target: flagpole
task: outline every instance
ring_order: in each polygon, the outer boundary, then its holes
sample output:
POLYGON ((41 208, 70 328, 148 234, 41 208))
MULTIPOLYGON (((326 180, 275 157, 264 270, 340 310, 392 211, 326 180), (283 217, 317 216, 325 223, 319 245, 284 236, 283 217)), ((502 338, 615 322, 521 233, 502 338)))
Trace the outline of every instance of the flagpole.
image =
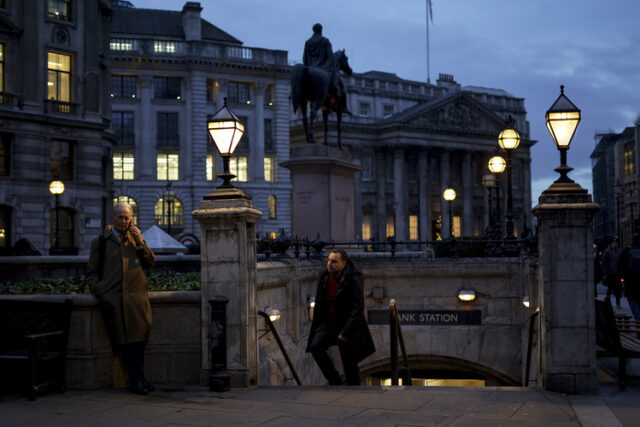
POLYGON ((429 39, 429 1, 431 0, 425 0, 426 12, 426 42, 427 64, 427 84, 431 84, 430 77, 430 62, 429 39))

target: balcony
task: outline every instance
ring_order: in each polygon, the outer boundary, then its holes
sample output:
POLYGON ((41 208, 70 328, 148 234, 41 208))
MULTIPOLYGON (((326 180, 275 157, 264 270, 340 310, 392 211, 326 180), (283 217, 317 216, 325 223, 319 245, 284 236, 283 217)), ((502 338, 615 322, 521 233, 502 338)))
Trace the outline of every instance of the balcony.
POLYGON ((50 113, 76 114, 77 108, 79 104, 48 99, 44 101, 45 108, 44 110, 45 114, 50 113))
POLYGON ((0 92, 0 105, 3 106, 10 107, 14 107, 18 105, 18 95, 6 92, 0 92))

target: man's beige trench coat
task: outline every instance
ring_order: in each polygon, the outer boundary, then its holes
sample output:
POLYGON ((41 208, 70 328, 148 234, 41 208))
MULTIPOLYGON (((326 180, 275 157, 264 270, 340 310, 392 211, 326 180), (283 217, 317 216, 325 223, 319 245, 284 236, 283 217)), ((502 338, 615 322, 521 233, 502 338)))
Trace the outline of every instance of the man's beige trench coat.
POLYGON ((141 249, 136 249, 136 243, 132 236, 127 231, 121 245, 113 234, 109 225, 104 232, 105 240, 104 262, 102 278, 99 278, 100 265, 99 238, 93 239, 87 271, 87 279, 93 294, 100 300, 105 322, 111 341, 112 346, 127 343, 146 341, 148 337, 152 320, 151 309, 148 294, 147 283, 143 268, 148 268, 153 265, 155 258, 153 253, 146 243, 141 249))

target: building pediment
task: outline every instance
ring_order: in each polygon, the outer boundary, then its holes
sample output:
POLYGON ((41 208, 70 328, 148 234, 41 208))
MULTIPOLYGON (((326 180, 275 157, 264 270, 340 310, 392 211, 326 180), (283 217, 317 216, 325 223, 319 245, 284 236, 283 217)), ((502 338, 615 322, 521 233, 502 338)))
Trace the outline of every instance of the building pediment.
POLYGON ((500 132, 505 123, 497 116, 467 95, 463 94, 459 94, 454 97, 436 104, 426 104, 423 109, 415 113, 412 117, 408 117, 405 123, 410 125, 442 130, 451 130, 478 133, 493 133, 500 132))

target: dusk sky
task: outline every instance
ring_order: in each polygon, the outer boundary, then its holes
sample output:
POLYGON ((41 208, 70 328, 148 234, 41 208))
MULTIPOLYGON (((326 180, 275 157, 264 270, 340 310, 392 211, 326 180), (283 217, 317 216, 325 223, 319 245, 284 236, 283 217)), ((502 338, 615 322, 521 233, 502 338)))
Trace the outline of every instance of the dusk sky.
MULTIPOLYGON (((532 139, 539 141, 532 149, 532 196, 535 204, 539 195, 558 175, 553 170, 561 161, 544 123, 544 114, 559 95, 559 85, 565 84, 565 95, 582 110, 582 120, 568 154, 568 164, 576 169, 569 176, 591 191, 591 164, 589 156, 594 149, 594 137, 597 132, 620 131, 633 124, 640 113, 640 32, 637 28, 640 17, 640 0, 614 0, 607 2, 592 0, 432 0, 433 23, 429 22, 431 82, 435 82, 439 73, 451 74, 463 86, 479 86, 502 89, 517 97, 524 98, 532 139)), ((311 26, 319 21, 335 49, 345 49, 354 72, 377 70, 394 73, 402 78, 420 81, 427 80, 426 29, 426 0, 325 0, 321 1, 295 0, 202 0, 202 17, 242 41, 246 47, 260 47, 288 51, 290 62, 301 62, 303 43, 312 33, 311 26)), ((137 8, 180 10, 186 1, 166 0, 131 0, 137 8)))

